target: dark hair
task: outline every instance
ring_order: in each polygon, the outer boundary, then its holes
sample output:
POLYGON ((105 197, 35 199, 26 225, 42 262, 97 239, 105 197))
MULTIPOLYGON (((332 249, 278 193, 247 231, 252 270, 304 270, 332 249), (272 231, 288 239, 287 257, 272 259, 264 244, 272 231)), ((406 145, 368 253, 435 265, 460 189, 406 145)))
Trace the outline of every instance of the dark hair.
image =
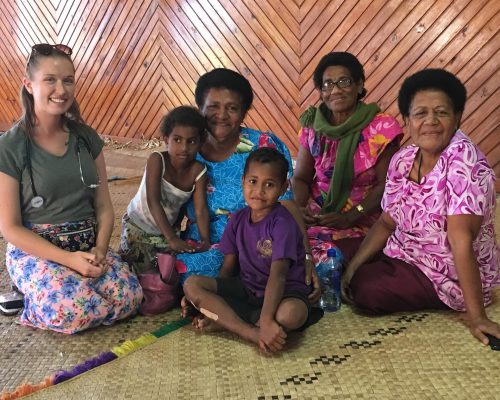
POLYGON ((398 104, 401 114, 405 117, 409 117, 409 110, 414 97, 417 92, 430 89, 438 90, 444 92, 449 98, 453 105, 454 113, 456 114, 464 110, 467 95, 465 86, 455 75, 450 72, 443 69, 424 69, 416 73, 405 79, 400 89, 398 97, 398 104))
POLYGON ((286 182, 289 167, 288 162, 284 155, 277 150, 273 148, 269 147, 263 147, 256 150, 252 151, 246 161, 244 169, 243 175, 247 174, 250 164, 253 162, 264 164, 265 163, 272 163, 276 164, 279 173, 279 177, 281 182, 286 182))
POLYGON ((206 120, 196 108, 189 106, 180 106, 175 108, 163 117, 160 126, 160 132, 163 137, 168 137, 176 126, 182 126, 195 128, 198 132, 202 143, 206 140, 207 134, 206 127, 207 129, 206 120))
POLYGON ((241 97, 243 110, 246 113, 251 107, 253 100, 253 90, 248 80, 236 71, 224 68, 217 68, 204 74, 198 79, 195 90, 195 99, 196 103, 200 109, 202 108, 208 91, 213 88, 224 88, 238 93, 241 97))
MULTIPOLYGON (((343 66, 349 70, 355 82, 365 81, 365 76, 363 67, 357 58, 352 54, 348 52, 331 52, 322 57, 322 58, 316 67, 313 74, 313 81, 316 88, 321 88, 324 73, 327 68, 331 66, 343 66)), ((358 100, 362 99, 366 94, 366 90, 364 86, 362 91, 358 96, 358 100)))
MULTIPOLYGON (((26 134, 30 137, 33 133, 34 127, 36 124, 36 116, 34 106, 34 96, 27 91, 23 84, 20 91, 20 98, 23 110, 23 113, 18 123, 24 128, 26 134)), ((41 58, 58 57, 67 59, 73 64, 71 57, 63 52, 53 48, 53 51, 49 54, 42 54, 33 50, 28 60, 26 67, 26 77, 32 81, 33 76, 38 67, 41 58)), ((70 107, 62 117, 63 123, 70 126, 72 122, 84 123, 83 119, 81 116, 79 106, 75 98, 72 104, 70 107)))

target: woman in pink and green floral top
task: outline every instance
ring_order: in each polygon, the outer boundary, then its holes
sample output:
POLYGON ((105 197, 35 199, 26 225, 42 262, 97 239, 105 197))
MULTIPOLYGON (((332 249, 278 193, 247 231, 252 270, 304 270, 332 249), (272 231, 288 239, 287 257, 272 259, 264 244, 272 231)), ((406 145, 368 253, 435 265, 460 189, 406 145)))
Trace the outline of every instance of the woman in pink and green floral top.
POLYGON ((318 108, 310 107, 301 117, 300 147, 293 182, 293 188, 296 201, 302 209, 314 258, 316 262, 323 261, 326 256, 327 249, 334 246, 335 241, 346 238, 363 237, 380 215, 380 203, 384 188, 386 174, 390 159, 399 147, 399 140, 402 135, 401 127, 393 117, 382 113, 376 104, 365 104, 361 100, 366 93, 364 86, 365 77, 362 66, 355 56, 346 52, 333 52, 324 56, 316 67, 313 78, 315 86, 319 90, 322 102, 318 108))
POLYGON ((399 94, 399 106, 414 144, 398 152, 390 162, 382 205, 383 213, 370 231, 353 257, 346 250, 346 258, 351 259, 343 278, 343 294, 352 300, 360 310, 375 314, 431 308, 446 308, 465 312, 465 320, 472 335, 485 344, 489 343, 485 333, 500 338, 500 326, 488 318, 484 307, 492 302, 491 289, 500 284, 499 257, 494 227, 494 219, 496 203, 494 183, 495 175, 485 157, 471 140, 458 128, 466 100, 466 88, 453 74, 441 69, 429 69, 418 72, 405 80, 399 94))

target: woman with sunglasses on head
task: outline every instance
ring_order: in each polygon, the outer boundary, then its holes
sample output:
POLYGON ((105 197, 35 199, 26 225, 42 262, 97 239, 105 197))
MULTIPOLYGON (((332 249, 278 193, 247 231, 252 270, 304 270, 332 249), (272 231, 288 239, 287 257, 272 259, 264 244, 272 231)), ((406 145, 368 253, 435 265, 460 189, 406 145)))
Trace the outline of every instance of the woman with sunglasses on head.
POLYGON ((71 49, 63 45, 38 44, 33 47, 28 61, 21 91, 21 99, 24 113, 19 121, 0 138, 0 191, 3 197, 0 209, 0 230, 8 243, 6 258, 7 269, 13 281, 24 296, 24 309, 20 319, 23 324, 64 333, 73 333, 102 324, 109 325, 136 312, 142 299, 142 292, 136 276, 131 272, 127 264, 108 248, 114 220, 114 216, 108 188, 102 141, 94 130, 83 123, 75 97, 75 70, 71 57, 71 49))
POLYGON ((322 58, 314 71, 313 80, 322 100, 319 107, 310 107, 301 117, 300 143, 296 168, 292 182, 295 200, 302 209, 315 263, 325 261, 327 250, 337 244, 342 251, 344 245, 351 246, 351 238, 363 237, 379 215, 386 174, 390 159, 398 149, 403 130, 394 118, 381 112, 375 103, 365 104, 362 100, 366 93, 364 86, 365 79, 363 67, 355 56, 347 52, 332 52, 322 58))

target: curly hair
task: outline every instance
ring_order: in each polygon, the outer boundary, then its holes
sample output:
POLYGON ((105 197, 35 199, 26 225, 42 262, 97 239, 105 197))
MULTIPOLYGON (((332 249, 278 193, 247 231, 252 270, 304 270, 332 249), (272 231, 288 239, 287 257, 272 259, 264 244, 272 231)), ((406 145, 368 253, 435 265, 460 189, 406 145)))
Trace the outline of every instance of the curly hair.
POLYGON ((253 100, 253 90, 248 80, 243 76, 237 72, 226 68, 217 68, 200 76, 197 82, 195 92, 195 101, 199 108, 202 109, 208 90, 214 88, 224 88, 238 93, 241 97, 243 111, 246 113, 251 107, 253 100))
POLYGON ((200 137, 200 141, 203 143, 206 139, 207 135, 207 127, 206 120, 195 107, 187 106, 180 106, 175 108, 163 117, 160 126, 160 132, 163 138, 168 137, 176 126, 192 127, 197 130, 200 137))
POLYGON ((288 168, 289 168, 287 160, 284 155, 277 150, 273 148, 269 147, 263 147, 253 151, 252 151, 246 161, 243 174, 245 176, 249 169, 250 164, 254 162, 262 164, 275 164, 275 169, 278 173, 280 179, 283 183, 287 181, 288 168))
POLYGON ((448 96, 452 103, 455 114, 463 111, 464 109, 467 95, 465 86, 455 75, 448 71, 443 69, 425 69, 419 71, 405 79, 400 89, 398 96, 398 104, 400 112, 404 117, 408 117, 411 104, 416 93, 420 91, 431 89, 442 91, 448 96))
MULTIPOLYGON (((356 82, 362 81, 364 84, 365 76, 363 67, 357 58, 352 54, 348 52, 331 52, 322 57, 322 58, 316 67, 313 74, 313 81, 316 88, 318 89, 322 86, 323 75, 326 69, 331 66, 342 66, 348 69, 356 82)), ((362 93, 358 95, 358 100, 362 99, 366 94, 366 89, 363 87, 362 93)))

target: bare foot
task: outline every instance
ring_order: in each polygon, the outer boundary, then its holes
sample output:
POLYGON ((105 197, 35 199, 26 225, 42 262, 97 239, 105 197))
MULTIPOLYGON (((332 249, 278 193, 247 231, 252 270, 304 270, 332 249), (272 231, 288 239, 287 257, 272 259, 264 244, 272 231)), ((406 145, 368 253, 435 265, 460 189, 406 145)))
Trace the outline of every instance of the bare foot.
POLYGON ((220 331, 225 329, 215 321, 211 320, 201 314, 194 317, 193 320, 192 324, 195 329, 205 333, 211 332, 215 332, 220 331))
POLYGON ((181 300, 181 316, 184 318, 188 318, 186 317, 192 318, 196 317, 200 315, 200 313, 188 299, 187 299, 184 295, 181 300))

